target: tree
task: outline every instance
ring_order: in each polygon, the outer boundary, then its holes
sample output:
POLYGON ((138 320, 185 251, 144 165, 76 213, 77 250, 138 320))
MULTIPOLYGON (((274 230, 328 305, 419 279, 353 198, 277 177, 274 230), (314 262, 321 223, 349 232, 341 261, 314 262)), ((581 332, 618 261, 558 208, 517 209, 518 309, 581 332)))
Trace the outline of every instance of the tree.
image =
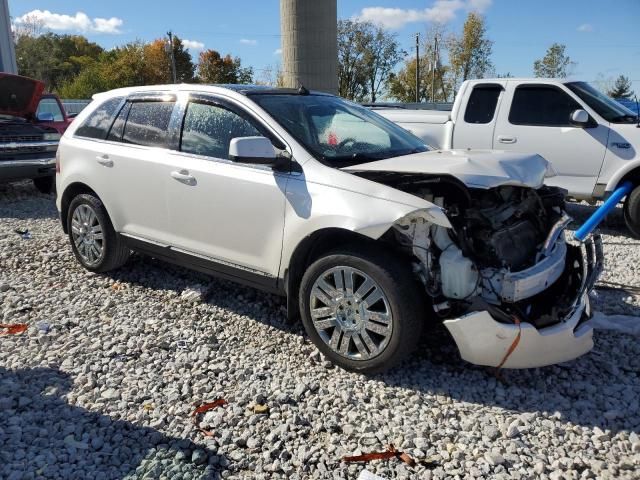
POLYGON ((462 34, 459 36, 453 35, 448 38, 447 43, 451 68, 451 72, 456 87, 462 81, 475 78, 483 78, 494 69, 491 60, 493 42, 486 37, 486 24, 483 16, 475 12, 470 12, 464 24, 462 34))
POLYGON ((634 96, 634 93, 631 89, 631 83, 628 77, 620 75, 616 80, 612 89, 606 92, 611 98, 618 99, 628 99, 634 96))
POLYGON ((257 85, 262 85, 276 87, 284 87, 284 76, 281 65, 279 63, 274 65, 268 65, 263 68, 257 70, 261 73, 253 80, 257 85))
POLYGON ((391 74, 396 65, 401 61, 405 54, 395 36, 369 22, 363 22, 348 20, 339 20, 338 28, 339 95, 350 100, 362 101, 368 96, 371 102, 375 102, 382 90, 386 85, 391 74))
MULTIPOLYGON (((171 61, 170 53, 166 51, 167 40, 162 38, 145 45, 144 50, 144 54, 147 70, 145 75, 147 84, 158 84, 173 83, 171 61)), ((173 36, 173 49, 176 68, 176 74, 177 82, 182 82, 187 83, 194 81, 195 68, 190 54, 185 48, 181 39, 177 36, 173 36)))
POLYGON ((570 69, 576 64, 565 54, 566 46, 562 44, 554 43, 548 49, 544 57, 535 61, 534 64, 534 74, 536 77, 555 78, 565 78, 570 73, 570 69))
POLYGON ((198 79, 204 83, 227 84, 247 84, 252 82, 253 76, 253 69, 250 67, 242 67, 240 57, 233 58, 229 53, 224 58, 216 50, 208 49, 200 53, 198 68, 198 79))

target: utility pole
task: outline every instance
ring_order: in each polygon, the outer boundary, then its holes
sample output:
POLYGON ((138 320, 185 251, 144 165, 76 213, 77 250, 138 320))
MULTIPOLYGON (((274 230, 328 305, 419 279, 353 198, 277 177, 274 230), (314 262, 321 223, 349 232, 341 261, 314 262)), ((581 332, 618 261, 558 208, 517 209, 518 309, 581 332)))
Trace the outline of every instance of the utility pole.
POLYGON ((435 35, 434 44, 433 58, 432 63, 432 67, 431 90, 431 102, 435 104, 435 77, 437 65, 438 39, 437 35, 435 35))
POLYGON ((166 49, 170 54, 172 74, 173 84, 177 83, 176 67, 175 60, 174 50, 173 35, 171 31, 170 30, 167 34, 169 38, 169 42, 166 49))
POLYGON ((416 92, 416 103, 420 103, 420 70, 419 47, 419 41, 420 33, 416 33, 416 74, 415 78, 416 92))

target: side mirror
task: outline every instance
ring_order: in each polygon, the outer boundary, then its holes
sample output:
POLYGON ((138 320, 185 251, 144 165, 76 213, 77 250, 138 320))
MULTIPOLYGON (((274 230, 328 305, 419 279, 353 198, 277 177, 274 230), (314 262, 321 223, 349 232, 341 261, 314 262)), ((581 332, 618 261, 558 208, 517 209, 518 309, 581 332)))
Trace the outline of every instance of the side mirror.
POLYGON ((263 165, 275 165, 277 162, 277 156, 271 141, 265 137, 257 136, 252 137, 239 137, 231 140, 229 150, 229 156, 230 160, 240 163, 263 165))
POLYGON ((589 115, 585 110, 581 109, 577 109, 572 112, 570 118, 571 123, 579 127, 584 127, 588 126, 590 120, 589 115))
POLYGON ((40 122, 53 122, 55 118, 53 113, 49 112, 41 112, 37 114, 37 120, 40 122))

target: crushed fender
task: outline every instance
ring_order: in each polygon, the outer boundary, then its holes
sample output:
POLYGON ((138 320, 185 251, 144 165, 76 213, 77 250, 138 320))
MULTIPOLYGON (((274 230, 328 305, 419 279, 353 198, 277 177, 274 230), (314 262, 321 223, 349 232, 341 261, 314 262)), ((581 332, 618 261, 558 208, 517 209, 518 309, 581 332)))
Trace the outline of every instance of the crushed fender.
POLYGON ((227 404, 227 401, 224 399, 218 399, 212 402, 206 403, 201 405, 194 410, 191 415, 193 418, 193 422, 197 429, 199 431, 205 436, 210 437, 214 435, 212 431, 201 428, 199 424, 199 415, 204 413, 208 411, 227 404))
POLYGON ((14 335, 22 333, 28 329, 28 324, 0 324, 0 335, 14 335))
POLYGON ((406 453, 396 450, 394 446, 390 444, 385 452, 373 452, 356 456, 343 457, 343 461, 348 463, 353 462, 367 462, 375 460, 384 460, 394 458, 398 459, 410 466, 415 466, 416 462, 406 453))

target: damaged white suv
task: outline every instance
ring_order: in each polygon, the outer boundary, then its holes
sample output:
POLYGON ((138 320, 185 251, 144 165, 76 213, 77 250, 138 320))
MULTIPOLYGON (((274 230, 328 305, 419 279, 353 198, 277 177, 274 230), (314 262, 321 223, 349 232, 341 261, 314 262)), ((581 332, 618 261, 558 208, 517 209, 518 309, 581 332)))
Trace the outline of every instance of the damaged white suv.
POLYGON ((90 271, 103 272, 122 266, 132 250, 287 296, 290 316, 301 315, 307 333, 325 355, 343 368, 370 373, 385 370, 413 351, 425 327, 442 322, 450 332, 464 359, 476 364, 512 368, 535 367, 573 359, 593 348, 588 296, 602 267, 602 247, 597 236, 578 246, 565 241, 564 190, 543 186, 544 177, 553 173, 541 156, 489 151, 431 151, 421 140, 375 113, 334 96, 306 91, 244 86, 173 85, 124 89, 97 95, 66 132, 58 149, 57 206, 77 260, 90 271))

